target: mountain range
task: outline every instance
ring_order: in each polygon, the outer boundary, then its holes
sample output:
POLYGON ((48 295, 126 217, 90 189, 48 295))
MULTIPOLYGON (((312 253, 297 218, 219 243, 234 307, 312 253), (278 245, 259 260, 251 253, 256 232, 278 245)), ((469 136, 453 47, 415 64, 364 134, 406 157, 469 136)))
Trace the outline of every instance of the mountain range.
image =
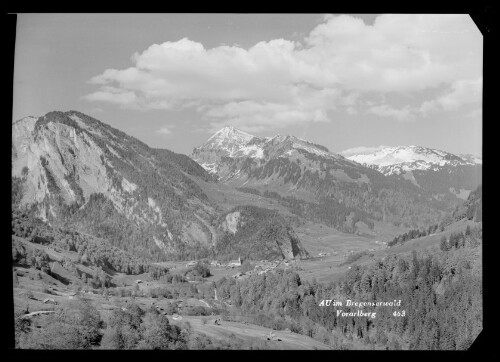
MULTIPOLYGON (((13 206, 27 211, 54 227, 72 228, 110 241, 113 245, 132 252, 138 256, 154 260, 162 260, 166 257, 182 259, 207 256, 216 249, 217 242, 224 234, 219 225, 221 213, 220 208, 211 202, 199 184, 215 182, 213 177, 188 156, 161 149, 155 149, 124 133, 80 112, 71 111, 67 112, 51 112, 41 117, 27 117, 12 123, 12 184, 13 206)), ((300 242, 289 233, 289 239, 283 237, 279 240, 265 239, 261 241, 281 250, 288 249, 300 242)), ((275 256, 287 258, 291 255, 288 251, 277 252, 275 256)), ((244 216, 248 222, 252 214, 244 216)))
POLYGON ((476 156, 468 154, 457 155, 440 150, 411 145, 412 146, 386 147, 382 146, 371 152, 354 152, 346 151, 342 152, 347 158, 377 170, 385 175, 409 180, 417 186, 432 192, 435 196, 440 197, 467 199, 469 193, 482 183, 482 159, 476 156))
MULTIPOLYGON (((373 155, 356 155, 348 157, 329 151, 326 147, 289 135, 277 135, 273 137, 263 137, 255 136, 231 127, 224 127, 207 140, 205 144, 193 150, 191 157, 224 184, 251 192, 272 196, 289 205, 297 200, 318 205, 315 209, 335 209, 338 221, 333 220, 331 225, 343 231, 353 231, 353 226, 343 222, 351 217, 356 220, 363 220, 370 226, 369 219, 413 226, 437 220, 443 212, 449 212, 467 197, 468 193, 481 183, 481 160, 473 160, 441 151, 412 146, 387 149, 373 155)), ((301 213, 311 215, 311 207, 301 213)))
POLYGON ((205 257, 291 258, 308 256, 287 217, 274 210, 246 205, 244 200, 236 207, 228 211, 207 195, 207 185, 219 185, 224 194, 239 191, 241 195, 256 196, 279 205, 297 218, 331 226, 343 232, 354 233, 362 225, 372 228, 376 222, 413 227, 431 224, 461 204, 457 194, 474 189, 480 183, 481 163, 476 159, 423 148, 404 148, 361 158, 333 153, 323 146, 289 135, 260 137, 226 126, 192 151, 191 157, 163 149, 156 149, 98 120, 77 111, 60 112, 56 110, 41 117, 27 117, 12 123, 12 185, 13 207, 25 210, 54 227, 72 228, 107 240, 113 245, 150 260, 181 259, 205 257), (414 155, 427 153, 427 159, 406 156, 412 151, 414 155))

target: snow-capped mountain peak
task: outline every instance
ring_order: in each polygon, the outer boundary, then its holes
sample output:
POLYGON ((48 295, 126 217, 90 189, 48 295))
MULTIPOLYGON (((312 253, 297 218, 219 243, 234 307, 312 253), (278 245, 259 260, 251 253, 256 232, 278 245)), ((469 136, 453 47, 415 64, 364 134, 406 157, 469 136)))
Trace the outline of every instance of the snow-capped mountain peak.
POLYGON ((374 148, 372 152, 362 151, 360 150, 364 148, 358 148, 360 151, 346 150, 340 153, 351 160, 377 169, 387 175, 396 173, 400 174, 407 171, 417 170, 429 170, 448 165, 467 165, 482 164, 482 159, 469 155, 465 158, 464 155, 456 155, 445 151, 413 145, 407 146, 380 147, 374 148))
POLYGON ((232 127, 226 126, 209 138, 205 144, 193 150, 192 157, 194 159, 209 172, 215 174, 221 168, 220 157, 228 157, 241 160, 252 160, 260 164, 268 161, 272 159, 287 159, 292 160, 299 159, 299 162, 305 161, 307 157, 311 158, 318 157, 322 157, 329 160, 341 160, 344 162, 355 164, 355 162, 346 159, 342 156, 331 152, 325 147, 291 135, 284 135, 280 134, 270 137, 255 136, 232 127))
POLYGON ((215 150, 218 152, 230 157, 249 157, 262 159, 266 153, 274 155, 288 155, 295 150, 302 150, 312 154, 329 158, 344 158, 340 155, 332 153, 325 147, 291 135, 284 135, 280 134, 270 137, 255 136, 242 131, 230 126, 225 126, 210 137, 204 145, 194 150, 215 150))
POLYGON ((225 126, 209 138, 207 142, 215 141, 222 142, 225 140, 229 139, 235 142, 241 143, 245 143, 251 140, 254 136, 230 126, 225 126))

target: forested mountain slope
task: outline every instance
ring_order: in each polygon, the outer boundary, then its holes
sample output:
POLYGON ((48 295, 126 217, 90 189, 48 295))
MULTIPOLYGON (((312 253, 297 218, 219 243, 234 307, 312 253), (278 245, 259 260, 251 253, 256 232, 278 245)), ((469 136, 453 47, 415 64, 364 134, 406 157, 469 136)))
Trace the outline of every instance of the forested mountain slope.
POLYGON ((339 216, 334 225, 341 230, 349 231, 349 225, 344 225, 347 218, 354 218, 365 220, 370 224, 369 219, 398 224, 402 223, 408 226, 427 225, 439 218, 449 205, 406 179, 390 179, 378 171, 331 152, 327 148, 293 136, 257 137, 230 127, 225 127, 216 133, 201 146, 194 149, 191 156, 207 170, 218 177, 219 181, 232 186, 262 194, 277 193, 276 199, 287 198, 285 202, 299 204, 305 202, 320 204, 318 208, 335 210, 335 214, 339 216))
MULTIPOLYGON (((189 157, 164 149, 153 149, 138 140, 95 119, 76 111, 63 112, 51 112, 42 117, 28 117, 13 123, 12 194, 13 208, 23 210, 55 227, 71 228, 107 240, 113 245, 133 253, 137 256, 154 260, 199 258, 204 257, 229 258, 238 247, 229 244, 225 232, 219 226, 223 209, 209 198, 199 185, 216 182, 216 178, 189 157), (218 245, 218 241, 222 241, 225 246, 218 245)), ((299 254, 305 256, 303 251, 288 252, 284 250, 300 243, 287 221, 274 215, 272 219, 278 223, 261 228, 271 234, 262 241, 276 250, 268 257, 294 257, 299 254)), ((261 250, 245 247, 245 255, 255 257, 261 250)), ((245 216, 249 220, 258 213, 252 213, 245 216)), ((270 210, 258 209, 263 213, 270 210)))
POLYGON ((192 178, 211 180, 211 176, 188 157, 165 150, 152 149, 140 141, 93 118, 76 111, 64 112, 51 112, 40 118, 28 117, 13 123, 13 156, 12 163, 13 185, 13 201, 16 207, 29 209, 37 216, 53 225, 73 225, 94 235, 109 239, 114 245, 133 251, 137 255, 159 258, 168 253, 177 253, 179 248, 201 245, 206 246, 214 245, 216 239, 209 225, 217 216, 214 207, 192 178))

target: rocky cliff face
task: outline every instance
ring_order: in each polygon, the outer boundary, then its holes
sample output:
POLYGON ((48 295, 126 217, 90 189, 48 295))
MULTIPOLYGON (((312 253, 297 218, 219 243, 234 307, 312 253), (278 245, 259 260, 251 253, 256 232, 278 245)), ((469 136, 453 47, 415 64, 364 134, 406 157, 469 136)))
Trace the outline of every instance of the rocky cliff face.
POLYGON ((135 239, 136 245, 128 245, 124 240, 121 246, 139 250, 147 255, 150 248, 173 253, 181 246, 209 247, 214 245, 215 237, 211 223, 216 216, 215 208, 193 180, 200 176, 208 180, 210 176, 198 165, 187 157, 175 156, 169 151, 152 149, 141 142, 97 120, 78 112, 51 112, 41 117, 28 117, 13 123, 12 136, 13 146, 12 175, 19 187, 18 207, 31 209, 38 217, 52 224, 69 223, 105 237, 109 232, 118 244, 121 239, 135 239), (107 210, 108 215, 102 215, 100 220, 96 218, 98 208, 107 210), (121 230, 126 223, 128 230, 121 230))
POLYGON ((459 220, 463 218, 467 218, 468 220, 472 220, 476 222, 482 222, 482 184, 477 189, 471 192, 466 201, 455 209, 451 217, 455 220, 459 220))
POLYGON ((261 260, 305 258, 310 255, 304 248, 300 240, 288 222, 275 211, 252 206, 239 206, 222 216, 219 222, 218 228, 220 236, 216 248, 218 254, 225 255, 234 258, 243 257, 244 259, 261 260))

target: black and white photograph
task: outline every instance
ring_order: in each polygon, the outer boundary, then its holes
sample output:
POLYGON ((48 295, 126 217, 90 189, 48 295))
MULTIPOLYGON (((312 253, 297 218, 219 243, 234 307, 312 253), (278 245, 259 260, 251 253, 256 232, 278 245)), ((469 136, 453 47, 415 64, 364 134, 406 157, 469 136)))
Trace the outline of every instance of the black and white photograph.
POLYGON ((332 13, 220 13, 16 13, 16 17, 11 132, 12 348, 16 350, 386 350, 470 350, 483 330, 483 225, 482 210, 483 116, 483 33, 470 13, 378 14, 332 13))

